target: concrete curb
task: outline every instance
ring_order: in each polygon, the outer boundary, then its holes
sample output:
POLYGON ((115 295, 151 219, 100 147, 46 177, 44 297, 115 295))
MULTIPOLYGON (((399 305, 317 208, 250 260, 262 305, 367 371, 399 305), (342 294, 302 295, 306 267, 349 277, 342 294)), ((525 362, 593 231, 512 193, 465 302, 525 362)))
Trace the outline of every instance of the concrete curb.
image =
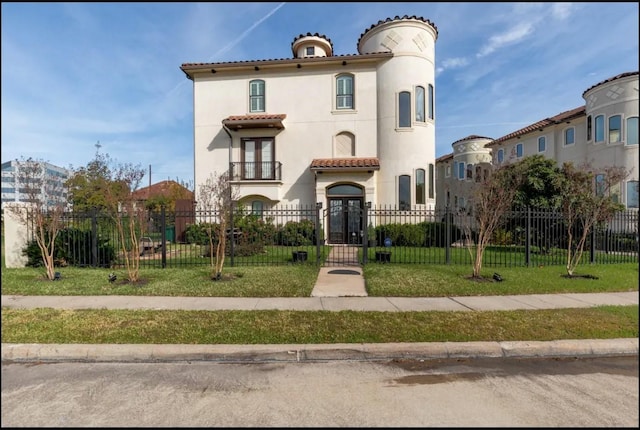
POLYGON ((231 362, 308 362, 345 360, 350 361, 368 361, 398 359, 417 359, 421 360, 463 358, 495 358, 594 357, 639 355, 639 338, 622 338, 617 339, 560 340, 550 341, 460 342, 393 343, 375 344, 316 344, 236 345, 132 344, 2 344, 2 362, 58 362, 65 361, 88 362, 166 362, 201 361, 231 362))

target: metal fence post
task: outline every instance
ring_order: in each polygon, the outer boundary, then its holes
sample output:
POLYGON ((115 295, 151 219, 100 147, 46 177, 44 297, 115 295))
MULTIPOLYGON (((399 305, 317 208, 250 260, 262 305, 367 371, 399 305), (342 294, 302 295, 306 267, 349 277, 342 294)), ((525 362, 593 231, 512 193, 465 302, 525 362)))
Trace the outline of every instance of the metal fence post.
POLYGON ((590 263, 594 263, 595 261, 595 252, 596 232, 596 226, 595 224, 591 227, 590 238, 590 263))
POLYGON ((449 211, 449 206, 447 205, 445 209, 445 263, 450 265, 450 255, 451 235, 451 229, 449 211))
MULTIPOLYGON (((231 257, 231 267, 233 267, 233 259, 235 252, 235 239, 236 237, 233 230, 234 230, 233 225, 233 209, 235 201, 231 200, 229 204, 229 230, 230 230, 229 234, 231 242, 231 247, 230 251, 231 257)), ((222 234, 226 234, 228 232, 223 231, 222 234)), ((224 214, 221 215, 224 216, 224 214)))
POLYGON ((528 266, 530 265, 530 258, 531 252, 530 248, 531 236, 531 207, 527 205, 527 212, 525 230, 525 265, 528 266))
POLYGON ((92 260, 91 265, 95 268, 98 264, 98 252, 97 229, 97 209, 93 208, 91 212, 91 227, 92 235, 91 233, 92 260))
POLYGON ((324 241, 324 233, 321 238, 321 226, 320 217, 322 205, 322 202, 316 202, 316 227, 315 225, 316 232, 316 264, 318 265, 320 264, 321 250, 321 245, 324 241))
POLYGON ((363 227, 364 231, 363 240, 363 247, 362 245, 363 253, 363 260, 361 264, 366 265, 368 261, 368 244, 369 240, 368 233, 368 215, 369 215, 368 211, 371 207, 371 202, 366 202, 363 208, 363 227))
POLYGON ((162 268, 166 268, 166 216, 165 205, 161 205, 161 227, 162 231, 161 240, 161 249, 162 255, 161 253, 162 268))

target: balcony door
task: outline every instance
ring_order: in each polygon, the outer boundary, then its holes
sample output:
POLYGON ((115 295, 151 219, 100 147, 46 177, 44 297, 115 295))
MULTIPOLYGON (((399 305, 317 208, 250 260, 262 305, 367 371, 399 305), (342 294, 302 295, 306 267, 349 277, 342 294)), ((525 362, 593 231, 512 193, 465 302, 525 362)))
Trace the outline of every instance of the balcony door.
POLYGON ((242 179, 248 180, 253 179, 275 179, 274 146, 274 138, 247 138, 242 140, 242 179))

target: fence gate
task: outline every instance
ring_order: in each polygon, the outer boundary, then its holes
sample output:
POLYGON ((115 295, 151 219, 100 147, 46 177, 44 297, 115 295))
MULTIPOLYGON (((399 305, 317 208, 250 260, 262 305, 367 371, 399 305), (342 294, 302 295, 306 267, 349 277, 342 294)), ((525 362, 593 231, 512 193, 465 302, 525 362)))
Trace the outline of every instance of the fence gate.
POLYGON ((361 197, 331 197, 328 202, 330 206, 323 211, 323 216, 327 230, 327 244, 332 247, 330 253, 325 262, 325 266, 357 266, 363 263, 362 254, 366 224, 366 210, 361 197))

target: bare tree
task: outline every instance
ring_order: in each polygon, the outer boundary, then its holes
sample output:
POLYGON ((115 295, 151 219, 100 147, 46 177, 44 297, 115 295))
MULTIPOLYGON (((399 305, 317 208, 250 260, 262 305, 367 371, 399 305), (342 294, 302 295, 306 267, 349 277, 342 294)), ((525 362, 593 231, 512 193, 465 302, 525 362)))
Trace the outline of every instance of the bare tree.
POLYGON ((489 243, 494 232, 504 221, 505 216, 510 209, 523 179, 518 163, 502 166, 495 170, 482 182, 474 184, 473 197, 470 207, 470 214, 464 217, 467 221, 463 223, 467 244, 473 263, 473 278, 481 278, 481 272, 484 252, 489 243), (475 229, 477 236, 477 241, 471 241, 471 235, 475 229))
POLYGON ((567 247, 567 263, 566 267, 568 276, 572 276, 582 257, 585 244, 590 232, 597 224, 610 221, 616 213, 624 209, 624 206, 614 201, 612 194, 613 189, 629 176, 629 172, 625 168, 617 166, 610 166, 600 169, 596 169, 589 163, 582 164, 577 168, 571 163, 564 163, 561 169, 561 174, 558 178, 558 184, 562 194, 561 208, 566 225, 568 238, 567 247), (600 176, 596 182, 596 174, 600 176))
POLYGON ((146 211, 143 204, 138 203, 134 196, 133 192, 138 188, 145 173, 144 169, 139 165, 133 165, 129 163, 123 163, 108 171, 109 180, 102 182, 102 192, 104 197, 105 207, 108 215, 115 223, 117 230, 121 249, 124 259, 129 281, 135 284, 139 279, 140 255, 140 238, 144 236, 146 211))
POLYGON ((198 208, 202 210, 215 213, 215 222, 206 224, 205 232, 206 231, 209 243, 209 253, 211 264, 211 278, 214 280, 221 280, 225 257, 227 241, 227 230, 229 227, 233 209, 232 204, 238 198, 239 194, 230 184, 228 171, 221 174, 212 173, 203 184, 199 185, 198 208))
POLYGON ((61 183, 56 181, 48 181, 45 174, 46 170, 46 162, 29 158, 16 161, 16 168, 14 172, 14 180, 16 187, 16 193, 20 194, 20 200, 24 201, 29 205, 25 206, 8 205, 8 210, 27 228, 32 228, 33 234, 41 253, 43 263, 46 269, 46 275, 49 280, 55 280, 55 240, 62 227, 62 219, 66 206, 66 201, 61 200, 63 187, 61 183))

